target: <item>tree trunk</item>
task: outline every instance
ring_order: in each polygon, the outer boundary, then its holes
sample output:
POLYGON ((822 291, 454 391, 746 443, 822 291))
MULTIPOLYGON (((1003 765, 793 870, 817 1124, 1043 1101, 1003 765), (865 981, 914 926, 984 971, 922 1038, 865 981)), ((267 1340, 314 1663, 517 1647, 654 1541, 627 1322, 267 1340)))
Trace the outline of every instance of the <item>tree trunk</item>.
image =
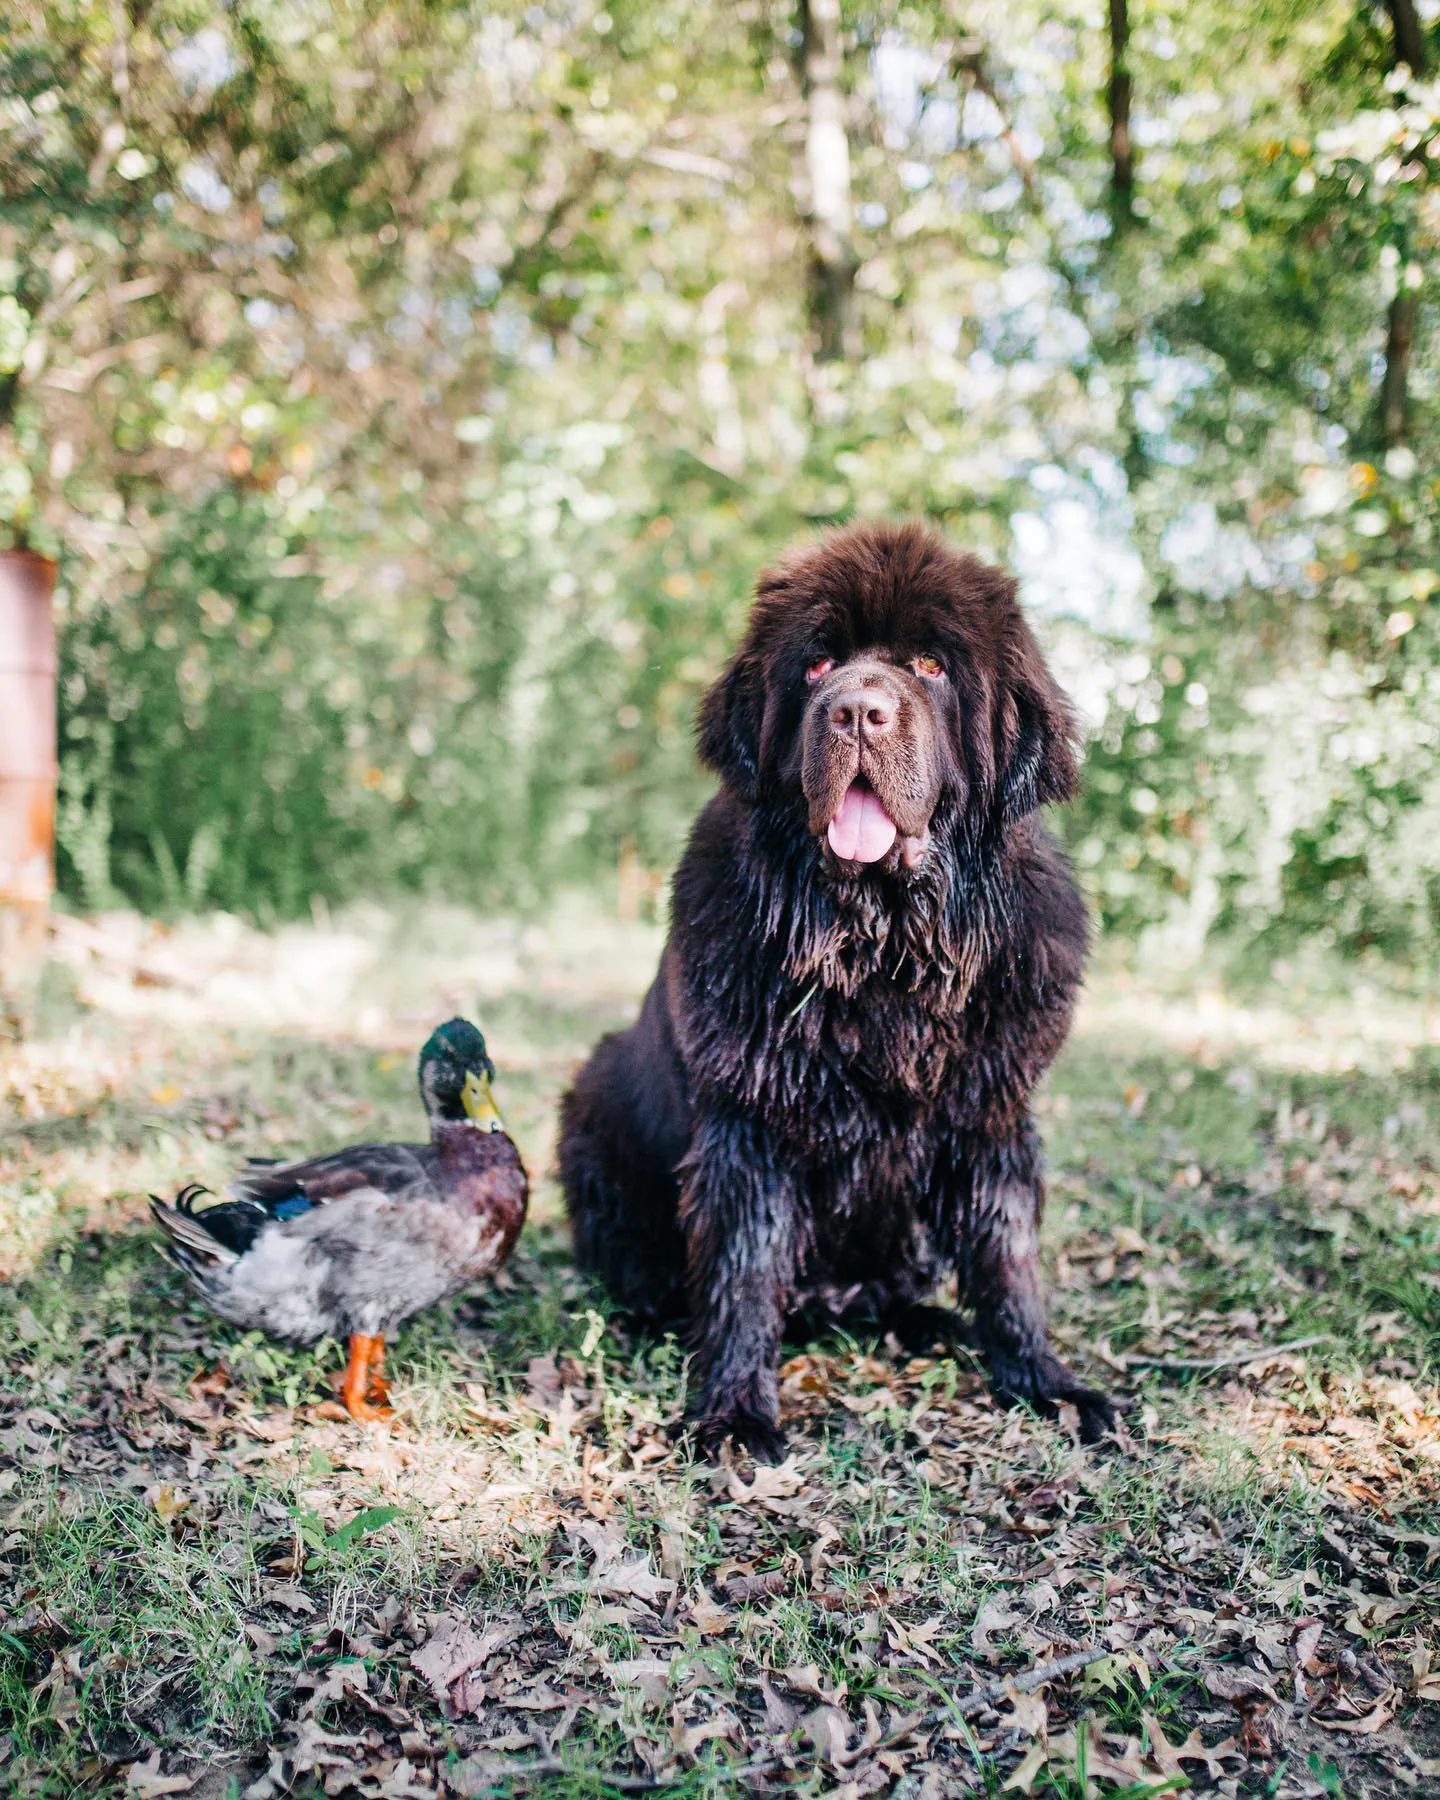
POLYGON ((807 111, 805 164, 807 180, 805 215, 809 236, 809 311, 819 360, 840 360, 859 354, 855 293, 856 258, 851 241, 850 153, 845 118, 839 0, 799 0, 797 22, 800 34, 799 69, 807 111))
POLYGON ((1413 0, 1388 0, 1392 26, 1395 63, 1407 65, 1415 76, 1423 76, 1427 71, 1429 59, 1424 29, 1413 0))
POLYGON ((1134 183, 1134 159, 1131 130, 1132 81, 1129 64, 1129 37, 1128 0, 1109 0, 1110 72, 1108 86, 1113 203, 1117 214, 1125 218, 1131 217, 1134 183))
POLYGON ((1381 389, 1381 433, 1383 442, 1387 448, 1403 443, 1408 435, 1408 383, 1419 297, 1415 290, 1402 288, 1390 303, 1387 331, 1384 372, 1381 389))
MULTIPOLYGON (((1401 284, 1389 307, 1386 337, 1385 364, 1380 397, 1380 424, 1382 441, 1388 449, 1407 441, 1409 418, 1409 374, 1419 307, 1419 293, 1405 285, 1407 271, 1403 255, 1397 275, 1401 284)), ((1428 73, 1429 58, 1426 38, 1413 0, 1388 0, 1393 33, 1393 58, 1396 65, 1406 65, 1417 78, 1428 73)))

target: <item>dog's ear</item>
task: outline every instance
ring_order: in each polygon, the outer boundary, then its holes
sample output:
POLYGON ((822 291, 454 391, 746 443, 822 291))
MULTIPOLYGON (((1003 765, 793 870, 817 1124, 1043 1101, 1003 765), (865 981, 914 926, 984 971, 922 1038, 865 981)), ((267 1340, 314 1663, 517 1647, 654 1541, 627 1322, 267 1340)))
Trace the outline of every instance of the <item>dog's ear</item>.
POLYGON ((745 645, 702 699, 697 720, 697 743, 700 759, 745 799, 752 801, 758 797, 760 782, 760 744, 764 704, 763 677, 758 657, 745 645))
POLYGON ((1071 707, 1050 673, 1028 626, 1018 614, 1008 640, 999 686, 996 728, 997 797, 1002 817, 1010 823, 1046 804, 1071 800, 1078 790, 1077 729, 1071 707))

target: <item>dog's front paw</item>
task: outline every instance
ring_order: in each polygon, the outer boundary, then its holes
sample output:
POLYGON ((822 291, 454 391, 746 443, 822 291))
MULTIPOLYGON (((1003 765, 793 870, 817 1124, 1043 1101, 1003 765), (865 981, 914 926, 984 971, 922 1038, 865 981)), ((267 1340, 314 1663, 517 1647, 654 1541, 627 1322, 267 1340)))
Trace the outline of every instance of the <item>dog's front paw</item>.
POLYGON ((1005 1405, 1027 1404, 1052 1417, 1061 1402, 1075 1406, 1078 1414, 1081 1440, 1093 1444, 1115 1430, 1119 1415, 1113 1400, 1102 1391, 1085 1385, 1062 1361, 1047 1352, 1034 1356, 1023 1356, 994 1352, 989 1357, 992 1373, 992 1389, 996 1400, 1005 1405))
POLYGON ((1078 1411, 1081 1442, 1094 1445, 1115 1432, 1119 1421, 1119 1411, 1113 1399, 1103 1391, 1078 1383, 1064 1394, 1058 1397, 1074 1405, 1078 1411))
POLYGON ((738 1405, 694 1417, 687 1422, 700 1453, 710 1461, 718 1461, 727 1439, 732 1443, 737 1453, 748 1453, 757 1463, 778 1464, 787 1455, 785 1434, 776 1420, 752 1408, 738 1405))

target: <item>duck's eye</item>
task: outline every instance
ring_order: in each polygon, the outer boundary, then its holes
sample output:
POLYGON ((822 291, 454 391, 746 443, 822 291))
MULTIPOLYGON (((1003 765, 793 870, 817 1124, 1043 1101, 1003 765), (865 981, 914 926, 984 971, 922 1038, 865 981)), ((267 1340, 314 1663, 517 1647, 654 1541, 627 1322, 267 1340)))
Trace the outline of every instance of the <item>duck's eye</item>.
POLYGON ((932 654, 921 654, 913 659, 913 667, 917 674, 927 678, 934 679, 942 677, 945 672, 943 664, 940 659, 932 654))
POLYGON ((835 667, 833 658, 823 657, 810 665, 806 671, 806 682, 813 684, 819 681, 835 667))

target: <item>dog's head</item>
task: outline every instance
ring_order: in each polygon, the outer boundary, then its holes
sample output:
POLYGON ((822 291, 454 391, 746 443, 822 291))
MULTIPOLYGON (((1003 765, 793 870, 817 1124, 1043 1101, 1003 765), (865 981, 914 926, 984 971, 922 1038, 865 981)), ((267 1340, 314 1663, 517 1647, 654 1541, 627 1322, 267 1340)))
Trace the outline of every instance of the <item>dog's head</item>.
POLYGON ((838 875, 920 866, 941 819, 957 821, 976 842, 1048 802, 1071 798, 1077 785, 1073 719, 1016 602, 1014 581, 1002 571, 950 549, 931 531, 918 525, 853 527, 792 555, 761 577, 744 641, 700 708, 700 754, 736 792, 753 803, 802 796, 812 832, 838 875))

